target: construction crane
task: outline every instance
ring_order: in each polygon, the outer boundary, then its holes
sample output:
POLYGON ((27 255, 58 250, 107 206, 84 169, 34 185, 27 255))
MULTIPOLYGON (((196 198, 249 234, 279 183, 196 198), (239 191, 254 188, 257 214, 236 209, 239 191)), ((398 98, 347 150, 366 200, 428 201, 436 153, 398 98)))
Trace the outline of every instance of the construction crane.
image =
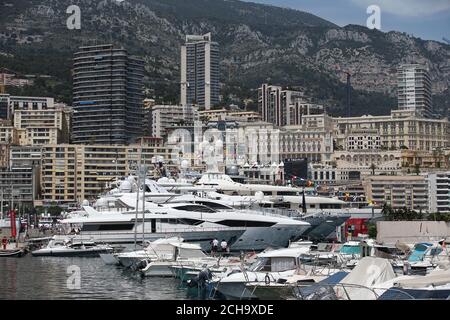
POLYGON ((338 71, 346 74, 346 103, 347 113, 347 117, 350 117, 351 107, 350 109, 351 91, 351 78, 352 74, 347 70, 341 70, 340 65, 336 65, 337 72, 338 71))

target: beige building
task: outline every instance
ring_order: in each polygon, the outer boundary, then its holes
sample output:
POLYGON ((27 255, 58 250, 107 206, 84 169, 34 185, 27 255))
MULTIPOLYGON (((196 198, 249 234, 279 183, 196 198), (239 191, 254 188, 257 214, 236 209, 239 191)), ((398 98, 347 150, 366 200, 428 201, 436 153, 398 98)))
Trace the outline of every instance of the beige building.
POLYGON ((10 120, 1 120, 0 118, 0 143, 14 144, 18 144, 19 142, 19 136, 16 128, 14 128, 10 120))
POLYGON ((166 137, 168 133, 168 128, 180 125, 185 121, 185 107, 177 105, 155 105, 149 108, 150 115, 150 119, 151 135, 154 137, 166 137))
POLYGON ((6 143, 0 143, 0 167, 8 167, 9 165, 9 163, 10 145, 6 143))
POLYGON ((318 115, 306 115, 302 117, 302 124, 297 126, 287 126, 280 128, 280 151, 282 159, 308 158, 309 162, 319 163, 317 162, 328 163, 332 161, 333 147, 333 133, 332 118, 325 114, 320 114, 318 115))
POLYGON ((252 122, 256 122, 261 121, 261 116, 258 112, 252 111, 238 111, 228 110, 224 108, 220 109, 214 109, 210 110, 198 111, 198 115, 200 120, 205 121, 215 121, 226 120, 231 121, 252 122))
POLYGON ((376 206, 380 208, 384 204, 390 205, 394 209, 398 209, 406 207, 417 211, 421 210, 425 212, 428 210, 428 183, 425 177, 421 175, 410 175, 406 176, 402 175, 398 175, 394 176, 368 176, 363 179, 363 183, 365 190, 368 199, 374 201, 376 206))
POLYGON ((45 103, 39 103, 35 102, 27 103, 23 102, 13 108, 14 126, 18 132, 20 145, 38 145, 64 143, 69 142, 70 114, 70 110, 65 104, 54 104, 53 98, 42 98, 47 99, 45 103))
POLYGON ((76 145, 64 144, 43 146, 42 157, 42 197, 44 202, 80 202, 85 199, 92 200, 107 189, 113 181, 122 176, 126 176, 134 173, 140 161, 142 152, 142 163, 149 167, 148 175, 153 175, 152 171, 155 162, 163 160, 168 164, 170 157, 170 150, 162 145, 161 139, 146 138, 142 145, 138 143, 130 145, 76 145))
POLYGON ((388 150, 356 150, 352 151, 335 151, 332 157, 337 168, 346 171, 359 171, 363 174, 371 174, 373 170, 375 174, 384 173, 391 174, 396 172, 401 169, 402 160, 401 151, 397 150, 392 151, 388 150))
POLYGON ((431 152, 423 151, 401 150, 402 165, 405 170, 416 170, 416 168, 420 170, 438 169, 450 169, 450 149, 436 149, 431 152))
POLYGON ((391 115, 383 116, 370 116, 342 118, 334 118, 335 126, 335 137, 338 147, 342 149, 347 145, 347 137, 357 130, 370 130, 371 136, 375 136, 372 130, 375 130, 380 138, 381 149, 388 149, 392 150, 403 149, 426 151, 431 151, 437 148, 444 148, 450 146, 450 129, 448 119, 428 119, 418 115, 414 111, 404 110, 392 110, 391 115))

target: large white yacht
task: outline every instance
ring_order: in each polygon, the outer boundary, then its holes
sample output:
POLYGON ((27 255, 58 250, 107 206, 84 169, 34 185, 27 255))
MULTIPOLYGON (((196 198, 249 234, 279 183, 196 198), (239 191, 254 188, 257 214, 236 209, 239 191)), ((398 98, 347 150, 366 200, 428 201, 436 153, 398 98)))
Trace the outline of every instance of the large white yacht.
MULTIPOLYGON (((130 245, 134 243, 135 233, 139 242, 150 241, 166 237, 180 236, 187 242, 198 243, 206 250, 211 248, 210 242, 216 237, 219 241, 225 239, 230 245, 231 250, 262 250, 268 247, 286 247, 290 241, 299 237, 310 227, 309 223, 292 219, 279 215, 262 213, 251 210, 238 210, 229 206, 224 202, 200 198, 193 195, 180 196, 168 192, 164 188, 158 187, 154 181, 146 179, 145 203, 143 199, 143 189, 138 190, 133 177, 129 177, 106 195, 97 200, 93 206, 84 205, 81 210, 72 213, 65 219, 61 221, 66 227, 66 231, 80 230, 78 234, 70 235, 76 240, 89 239, 93 241, 114 244, 130 245)), ((66 234, 59 237, 67 237, 66 234)))
POLYGON ((344 215, 354 218, 369 218, 381 215, 381 209, 374 209, 370 207, 362 208, 351 208, 348 202, 343 201, 335 197, 326 197, 311 195, 311 190, 307 190, 302 188, 289 186, 281 186, 265 184, 246 184, 234 181, 229 175, 219 172, 213 172, 209 171, 204 173, 201 177, 193 186, 186 182, 169 182, 169 179, 165 178, 158 180, 158 184, 169 187, 175 192, 180 193, 194 193, 203 197, 222 201, 236 208, 251 207, 287 209, 284 212, 316 214, 344 215), (303 192, 305 193, 303 200, 303 192))

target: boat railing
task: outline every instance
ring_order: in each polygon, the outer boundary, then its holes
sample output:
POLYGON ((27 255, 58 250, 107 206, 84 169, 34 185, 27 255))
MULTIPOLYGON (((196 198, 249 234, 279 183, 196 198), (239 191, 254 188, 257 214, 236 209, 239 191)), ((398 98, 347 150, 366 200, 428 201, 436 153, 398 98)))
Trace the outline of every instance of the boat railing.
MULTIPOLYGON (((166 237, 176 236, 181 232, 206 232, 229 231, 244 231, 247 227, 200 227, 196 228, 175 228, 159 230, 156 230, 156 232, 149 231, 144 234, 159 234, 157 233, 170 234, 166 237)), ((136 233, 133 231, 116 231, 118 230, 110 231, 103 231, 99 232, 93 231, 80 231, 80 233, 69 233, 63 230, 56 230, 54 235, 66 236, 70 237, 71 236, 75 236, 85 234, 90 236, 118 234, 123 235, 130 235, 130 234, 134 235, 136 233)), ((138 234, 142 235, 142 231, 139 231, 138 234)), ((162 237, 164 238, 167 236, 162 237)))
POLYGON ((251 209, 245 209, 243 210, 244 212, 255 213, 265 216, 269 216, 281 218, 291 217, 292 218, 300 218, 301 214, 298 212, 294 210, 290 209, 270 208, 255 208, 251 209))

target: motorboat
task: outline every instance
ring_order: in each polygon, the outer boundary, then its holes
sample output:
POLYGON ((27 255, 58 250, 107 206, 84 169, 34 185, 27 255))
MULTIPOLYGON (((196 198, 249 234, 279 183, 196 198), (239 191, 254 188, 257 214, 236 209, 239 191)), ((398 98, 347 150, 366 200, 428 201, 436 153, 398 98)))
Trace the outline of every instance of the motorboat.
POLYGON ((1 249, 0 252, 0 257, 21 257, 25 255, 26 253, 26 251, 22 248, 16 248, 14 249, 7 249, 5 250, 1 249))
POLYGON ((158 259, 171 259, 174 255, 174 246, 179 243, 183 243, 184 239, 177 237, 171 237, 169 238, 164 238, 158 239, 149 243, 146 247, 140 250, 136 250, 132 251, 119 253, 114 255, 119 264, 124 267, 130 267, 136 264, 145 259, 150 259, 154 260, 158 259))
POLYGON ((450 300, 450 270, 447 265, 447 269, 436 269, 424 276, 401 276, 386 282, 379 285, 377 290, 379 295, 378 300, 413 300, 418 299, 423 300, 427 299, 438 300, 450 300), (386 290, 382 291, 383 286, 386 290))
POLYGON ((397 259, 393 261, 393 265, 396 270, 400 269, 401 270, 408 269, 410 274, 419 274, 424 275, 432 270, 436 267, 437 263, 444 261, 446 262, 450 261, 450 255, 446 247, 437 242, 436 243, 428 242, 419 242, 414 245, 413 248, 407 258, 404 260, 397 259))
POLYGON ((265 282, 276 282, 280 279, 294 275, 296 271, 301 265, 299 258, 301 254, 308 252, 310 248, 304 247, 294 247, 268 251, 258 254, 257 260, 246 270, 239 272, 232 273, 226 277, 212 280, 212 283, 217 291, 227 299, 256 299, 257 297, 253 292, 246 287, 246 283, 265 282))
POLYGON ((88 241, 73 242, 68 240, 64 241, 51 240, 45 247, 31 252, 33 256, 45 256, 68 257, 98 257, 100 253, 106 253, 111 252, 115 249, 110 246, 88 241))
POLYGON ((204 253, 199 245, 180 242, 170 242, 166 244, 167 250, 172 252, 168 255, 161 255, 157 254, 156 257, 152 258, 143 259, 139 265, 138 270, 141 274, 141 275, 149 277, 154 276, 171 277, 173 274, 171 267, 177 265, 189 265, 194 266, 200 264, 212 265, 217 263, 217 258, 208 256, 204 253))
POLYGON ((239 271, 247 267, 255 261, 256 257, 256 252, 250 252, 242 256, 238 257, 234 256, 227 257, 219 256, 214 258, 215 260, 211 260, 206 263, 203 261, 199 261, 193 264, 180 261, 171 267, 174 277, 179 279, 183 282, 186 282, 197 276, 201 271, 207 268, 209 272, 217 278, 222 278, 236 271, 239 271))

